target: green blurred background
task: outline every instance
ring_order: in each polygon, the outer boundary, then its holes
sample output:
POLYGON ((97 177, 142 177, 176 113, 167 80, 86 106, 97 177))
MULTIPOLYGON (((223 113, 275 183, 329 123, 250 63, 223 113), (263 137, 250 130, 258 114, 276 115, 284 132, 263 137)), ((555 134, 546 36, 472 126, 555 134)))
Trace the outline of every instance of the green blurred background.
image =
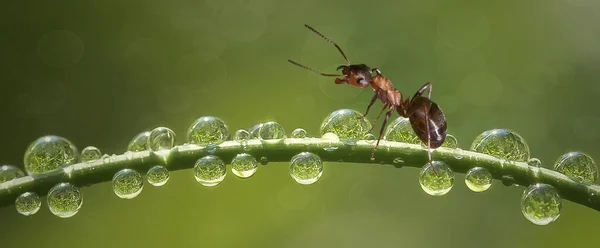
MULTIPOLYGON (((110 154, 123 154, 132 136, 160 125, 170 127, 178 134, 178 143, 183 143, 186 130, 197 117, 208 115, 221 117, 232 131, 266 121, 278 121, 290 132, 299 126, 318 136, 320 122, 328 113, 341 108, 365 110, 373 90, 333 84, 333 78, 318 77, 286 62, 290 58, 328 73, 344 61, 334 48, 302 26, 308 23, 341 45, 352 62, 362 62, 381 69, 403 93, 411 95, 426 81, 433 82, 433 98, 446 113, 450 132, 456 135, 463 150, 482 131, 494 128, 513 128, 527 140, 533 156, 540 158, 546 168, 567 151, 583 151, 600 161, 600 114, 598 110, 600 51, 600 0, 469 1, 465 0, 341 1, 214 0, 196 1, 116 1, 112 0, 6 1, 0 9, 0 103, 4 142, 0 143, 0 163, 22 166, 23 152, 29 143, 40 136, 50 134, 65 136, 80 149, 91 144, 110 154)), ((520 212, 521 187, 505 187, 497 180, 486 193, 471 193, 464 184, 464 174, 457 175, 451 193, 442 197, 427 196, 418 186, 418 169, 342 163, 326 163, 323 177, 313 186, 299 186, 287 175, 288 163, 273 163, 261 167, 251 179, 241 180, 230 174, 217 188, 204 188, 194 180, 190 170, 173 172, 167 185, 157 188, 147 184, 137 199, 121 200, 112 193, 110 182, 83 188, 84 204, 78 215, 66 220, 51 215, 44 200, 39 213, 30 217, 19 216, 12 206, 0 209, 0 242, 6 247, 267 247, 588 247, 598 234, 599 212, 565 201, 561 218, 548 226, 537 226, 527 221, 520 212)))

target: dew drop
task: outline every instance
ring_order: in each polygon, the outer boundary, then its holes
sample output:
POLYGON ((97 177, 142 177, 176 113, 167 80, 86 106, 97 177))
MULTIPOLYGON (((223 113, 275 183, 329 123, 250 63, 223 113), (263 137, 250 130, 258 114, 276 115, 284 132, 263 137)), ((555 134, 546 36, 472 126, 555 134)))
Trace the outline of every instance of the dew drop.
POLYGON ((284 129, 279 123, 275 122, 268 122, 261 125, 258 131, 258 138, 261 140, 271 142, 275 142, 280 140, 286 138, 285 130, 284 129))
POLYGON ((263 124, 264 123, 260 123, 253 126, 253 127, 248 130, 249 134, 250 134, 249 139, 258 139, 259 137, 259 132, 260 128, 263 124))
POLYGON ((453 186, 454 180, 454 174, 452 170, 445 163, 441 161, 432 161, 433 165, 437 174, 435 174, 429 162, 423 167, 420 174, 419 181, 422 189, 428 194, 434 196, 439 196, 447 194, 451 190, 453 186))
POLYGON ((575 151, 577 152, 570 152, 563 155, 555 162, 554 169, 558 172, 562 173, 576 181, 581 183, 592 184, 598 180, 598 167, 593 159, 588 155, 582 152, 575 151))
POLYGON ((323 135, 329 132, 333 133, 337 135, 339 139, 345 142, 349 140, 351 141, 355 141, 363 138, 371 128, 371 124, 366 117, 363 117, 361 113, 357 111, 349 109, 341 109, 333 112, 325 118, 321 125, 320 130, 320 134, 323 135))
POLYGON ((518 134, 512 130, 504 129, 492 129, 484 132, 477 136, 473 142, 470 149, 474 151, 490 155, 499 158, 506 159, 512 161, 525 162, 529 160, 530 156, 530 150, 525 140, 518 134))
POLYGON ((47 203, 50 211, 56 216, 63 218, 68 218, 73 216, 78 213, 83 203, 83 196, 79 188, 74 186, 69 183, 59 183, 50 189, 47 196, 47 203))
POLYGON ((114 193, 120 198, 125 199, 132 199, 139 195, 142 191, 143 187, 143 180, 142 175, 138 172, 134 170, 130 169, 123 169, 113 175, 112 184, 114 193))
POLYGON ((260 158, 260 161, 261 165, 267 165, 269 161, 268 161, 267 157, 264 156, 260 158))
POLYGON ((375 135, 371 134, 372 133, 368 133, 364 135, 363 140, 366 140, 373 143, 377 140, 376 139, 375 135))
POLYGON ((195 164, 194 169, 194 176, 196 180, 204 186, 215 186, 222 182, 226 175, 226 167, 223 161, 219 158, 213 155, 209 155, 199 159, 195 164))
POLYGON ((393 159, 393 163, 398 165, 399 164, 404 164, 405 162, 401 157, 397 157, 393 159))
POLYGON ((457 138, 453 135, 451 134, 447 134, 445 138, 444 142, 441 146, 443 147, 456 149, 457 147, 458 149, 458 142, 457 138))
POLYGON ((423 144, 418 137, 414 132, 408 118, 398 117, 395 121, 386 127, 384 134, 383 139, 389 141, 410 143, 411 144, 423 144))
POLYGON ((165 127, 157 127, 151 131, 150 135, 147 140, 148 144, 147 145, 149 149, 153 151, 168 150, 174 147, 175 143, 176 136, 174 132, 170 129, 165 127))
POLYGON ((101 151, 97 148, 93 146, 89 146, 87 147, 86 147, 82 150, 80 158, 82 162, 91 162, 100 159, 102 155, 101 151))
POLYGON ((470 169, 467 173, 465 177, 465 183, 468 188, 474 192, 481 192, 485 191, 491 187, 492 181, 492 176, 485 168, 479 167, 475 167, 470 169))
POLYGON ((292 135, 291 133, 292 138, 306 138, 307 136, 307 131, 301 128, 296 128, 298 129, 293 130, 292 135))
POLYGON ((241 130, 237 130, 234 135, 234 141, 239 142, 237 143, 242 143, 248 140, 250 135, 249 132, 243 129, 239 129, 241 130))
POLYGON ((189 128, 187 134, 187 141, 194 144, 201 145, 206 145, 210 144, 217 145, 225 141, 229 138, 230 134, 227 126, 224 121, 216 117, 210 116, 206 116, 197 119, 189 128))
POLYGON ((242 153, 235 156, 231 163, 231 170, 233 174, 241 178, 248 178, 252 176, 257 171, 258 167, 258 163, 256 159, 252 155, 244 153, 242 153))
POLYGON ((338 144, 340 141, 340 140, 337 135, 331 132, 330 132, 323 134, 322 139, 328 143, 324 145, 323 150, 328 151, 334 151, 338 149, 338 144))
POLYGON ((38 174, 64 167, 68 166, 77 162, 79 158, 79 154, 77 148, 68 140, 62 137, 56 136, 46 136, 39 138, 30 144, 25 153, 24 160, 24 165, 25 169, 29 175, 38 174))
POLYGON ((41 207, 41 200, 37 193, 31 192, 25 192, 18 197, 15 202, 15 207, 18 213, 27 216, 33 215, 37 213, 41 207))
POLYGON ((540 168, 542 163, 541 162, 538 158, 532 158, 527 161, 527 162, 529 166, 534 166, 532 167, 540 168))
POLYGON ((25 173, 19 168, 15 166, 11 165, 2 165, 4 166, 0 166, 0 183, 10 181, 17 178, 24 177, 25 173))
POLYGON ((154 186, 162 186, 166 184, 169 179, 169 172, 167 168, 161 165, 156 165, 149 169, 147 173, 147 182, 154 186))
POLYGON ((510 175, 503 175, 501 178, 501 183, 502 181, 503 185, 508 186, 506 187, 514 185, 515 181, 514 177, 510 175))
POLYGON ((556 190, 550 185, 538 183, 539 184, 530 185, 524 192, 521 199, 521 209, 523 214, 528 220, 537 225, 546 225, 555 221, 560 215, 562 207, 562 199, 556 190))
POLYGON ((147 131, 140 133, 133 138, 128 145, 128 149, 127 150, 132 152, 143 151, 148 150, 147 142, 150 135, 150 131, 147 131))
POLYGON ((307 185, 312 184, 319 180, 322 175, 323 171, 323 163, 319 156, 313 153, 307 152, 302 152, 291 158, 290 164, 290 175, 294 180, 300 184, 307 185))

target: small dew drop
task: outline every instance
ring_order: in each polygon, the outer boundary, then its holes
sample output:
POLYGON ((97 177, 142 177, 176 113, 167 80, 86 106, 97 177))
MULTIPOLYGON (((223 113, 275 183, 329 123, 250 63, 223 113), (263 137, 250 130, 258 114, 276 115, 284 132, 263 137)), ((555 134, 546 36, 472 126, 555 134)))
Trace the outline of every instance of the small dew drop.
POLYGON ((193 170, 194 176, 197 181, 204 186, 212 187, 217 185, 223 181, 226 175, 226 167, 223 161, 219 158, 213 155, 208 155, 197 160, 193 170))
POLYGON ((290 169, 289 174, 296 182, 300 184, 307 185, 312 184, 318 181, 322 175, 323 171, 323 163, 319 156, 313 153, 307 152, 303 152, 296 155, 291 159, 290 164, 290 169))
POLYGON ((78 213, 83 203, 83 197, 80 189, 68 183, 59 183, 50 189, 47 196, 47 202, 49 210, 56 216, 63 218, 68 218, 73 216, 78 213))
POLYGON ((457 138, 453 135, 451 134, 447 134, 443 144, 442 143, 442 147, 451 148, 456 149, 454 148, 458 148, 458 142, 457 138))
POLYGON ((81 157, 80 158, 82 162, 91 162, 100 159, 102 155, 101 151, 97 148, 93 146, 88 146, 83 149, 81 153, 81 157))
POLYGON ((355 141, 364 138, 367 133, 371 128, 371 124, 366 117, 363 117, 361 113, 357 111, 349 109, 341 109, 333 112, 325 118, 321 125, 320 130, 320 134, 323 135, 327 133, 333 133, 338 136, 339 140, 344 141, 342 142, 355 141))
POLYGON ((148 148, 153 151, 168 150, 174 147, 175 143, 176 136, 174 132, 170 129, 165 127, 158 127, 151 131, 150 135, 147 140, 148 144, 147 143, 148 148))
POLYGON ((162 186, 166 184, 169 179, 169 172, 167 168, 161 165, 156 165, 149 169, 147 173, 147 182, 154 186, 162 186))
POLYGON ((307 137, 307 133, 306 130, 305 130, 301 128, 296 128, 298 129, 293 130, 292 135, 291 133, 292 138, 305 138, 307 137))
POLYGON ((261 125, 258 132, 258 138, 263 141, 272 142, 276 142, 281 140, 282 139, 286 138, 286 136, 284 128, 279 123, 275 122, 268 122, 261 125))
POLYGON ((258 168, 258 163, 256 159, 251 154, 242 153, 235 156, 231 163, 231 170, 233 174, 241 178, 248 178, 255 174, 258 168))
POLYGON ((538 183, 529 186, 523 193, 521 200, 521 210, 526 219, 537 225, 546 225, 555 221, 560 215, 562 207, 562 199, 556 190, 550 185, 538 183))
POLYGON ((234 141, 241 143, 248 140, 250 135, 249 132, 243 129, 239 129, 241 130, 237 130, 234 135, 234 141))
POLYGON ((413 144, 423 144, 413 130, 411 125, 409 119, 404 117, 398 117, 395 121, 386 127, 384 134, 383 139, 388 141, 401 142, 413 144))
POLYGON ((558 172, 562 173, 576 181, 582 183, 591 184, 595 183, 598 179, 598 167, 593 159, 588 155, 582 152, 576 152, 570 152, 563 155, 556 161, 554 165, 554 169, 558 172))
POLYGON ((485 168, 479 167, 475 167, 470 169, 467 173, 465 177, 465 183, 468 188, 474 192, 481 192, 485 191, 491 187, 492 181, 492 176, 485 168))
POLYGON ((259 137, 259 131, 261 126, 262 128, 263 123, 260 123, 255 125, 248 130, 249 134, 250 134, 249 139, 258 139, 259 137))
POLYGON ((490 155, 495 157, 512 161, 525 162, 529 160, 530 156, 530 151, 527 143, 521 136, 512 130, 504 129, 492 129, 484 132, 477 136, 471 145, 470 150, 490 155))
POLYGON ((148 138, 150 135, 150 131, 146 131, 141 133, 140 133, 133 138, 130 142, 127 150, 132 152, 143 151, 148 150, 148 138))
POLYGON ((515 181, 514 177, 510 175, 503 175, 501 178, 501 180, 503 184, 503 185, 508 186, 506 187, 513 186, 515 182, 515 181))
POLYGON ((41 202, 40 198, 37 193, 31 192, 27 192, 22 194, 16 199, 15 204, 16 209, 18 213, 27 216, 33 215, 37 213, 41 207, 41 202))
POLYGON ((217 145, 227 140, 230 135, 228 127, 225 122, 220 119, 216 117, 210 116, 205 116, 197 119, 189 128, 187 134, 187 141, 190 143, 200 145, 205 145, 212 144, 217 145))
POLYGON ((0 166, 0 183, 10 181, 17 178, 24 177, 25 173, 19 168, 15 166, 11 165, 2 165, 4 166, 0 166))
POLYGON ((447 194, 452 189, 454 181, 454 174, 452 170, 445 163, 441 161, 432 161, 433 165, 437 174, 435 174, 429 162, 423 167, 420 174, 419 181, 422 189, 428 194, 434 196, 439 196, 447 194))
POLYGON ((24 160, 24 167, 26 172, 30 175, 39 174, 68 166, 77 162, 79 158, 79 153, 76 147, 67 139, 57 136, 46 136, 39 138, 30 144, 25 153, 24 160))
POLYGON ((323 134, 322 139, 326 142, 328 143, 324 144, 323 150, 328 151, 334 151, 338 149, 338 145, 340 141, 340 140, 336 134, 330 132, 323 134))
POLYGON ((364 135, 363 140, 366 140, 368 143, 373 144, 376 142, 376 138, 375 135, 374 135, 370 133, 366 133, 368 134, 364 135))
POLYGON ((396 165, 404 164, 406 162, 400 157, 395 158, 393 159, 393 163, 396 165))
POLYGON ((112 181, 113 191, 119 198, 126 199, 132 199, 139 195, 142 191, 143 187, 143 179, 141 174, 134 170, 130 169, 123 169, 114 174, 112 181))
POLYGON ((268 161, 267 157, 264 156, 260 158, 260 161, 261 165, 267 165, 269 161, 268 161))

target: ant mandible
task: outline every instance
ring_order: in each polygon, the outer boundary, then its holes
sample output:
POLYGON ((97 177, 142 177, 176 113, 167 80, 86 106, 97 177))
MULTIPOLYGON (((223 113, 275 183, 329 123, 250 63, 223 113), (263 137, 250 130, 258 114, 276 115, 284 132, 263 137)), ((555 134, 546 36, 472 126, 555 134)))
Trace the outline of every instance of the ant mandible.
POLYGON ((383 112, 387 109, 384 121, 381 128, 377 142, 371 154, 371 160, 375 160, 374 156, 389 118, 394 110, 402 117, 408 118, 413 130, 421 141, 427 144, 429 162, 435 174, 438 175, 432 163, 431 150, 440 147, 445 141, 447 125, 445 117, 441 109, 435 102, 431 101, 431 97, 432 85, 428 82, 421 86, 411 100, 409 96, 403 101, 402 93, 396 89, 388 78, 383 75, 379 69, 370 67, 364 64, 351 64, 341 48, 334 42, 310 26, 304 25, 309 29, 337 48, 346 61, 347 65, 340 65, 336 70, 342 70, 342 74, 329 74, 320 72, 291 60, 287 60, 293 64, 323 76, 335 77, 335 84, 347 84, 361 88, 365 88, 371 85, 375 93, 370 102, 362 118, 367 115, 370 109, 378 98, 384 105, 382 109, 374 121, 372 126, 374 126, 383 112), (429 88, 428 95, 425 97, 421 95, 429 88))

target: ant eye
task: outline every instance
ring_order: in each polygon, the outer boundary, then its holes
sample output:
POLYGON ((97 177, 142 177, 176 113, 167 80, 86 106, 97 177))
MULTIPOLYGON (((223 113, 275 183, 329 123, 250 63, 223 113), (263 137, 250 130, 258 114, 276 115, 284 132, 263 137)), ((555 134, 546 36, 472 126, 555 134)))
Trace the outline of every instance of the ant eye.
POLYGON ((357 78, 357 83, 362 85, 367 83, 365 81, 364 78, 357 78))

